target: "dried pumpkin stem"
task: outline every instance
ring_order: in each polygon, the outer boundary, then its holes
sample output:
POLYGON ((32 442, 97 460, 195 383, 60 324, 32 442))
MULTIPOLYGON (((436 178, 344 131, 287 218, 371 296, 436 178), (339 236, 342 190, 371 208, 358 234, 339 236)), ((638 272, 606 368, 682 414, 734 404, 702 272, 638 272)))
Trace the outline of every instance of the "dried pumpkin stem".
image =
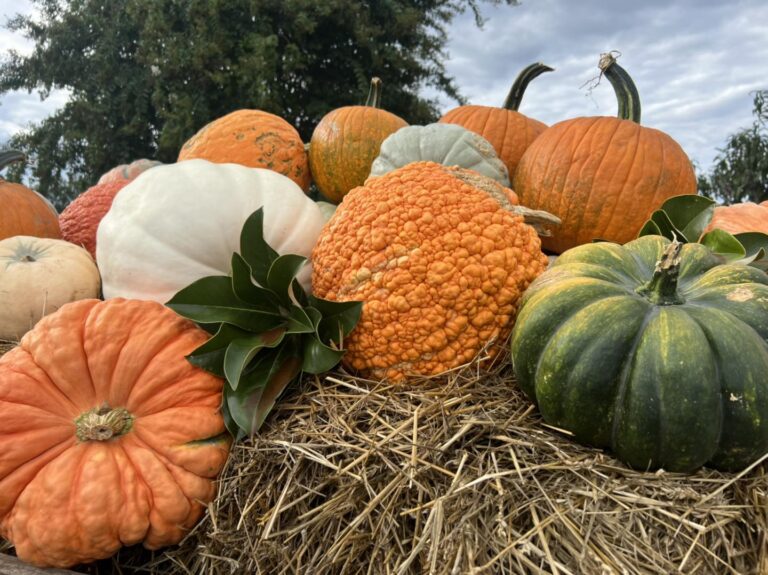
POLYGON ((612 53, 606 53, 601 55, 599 63, 599 68, 609 81, 615 91, 618 103, 618 118, 629 120, 639 124, 641 117, 641 108, 639 95, 636 87, 633 81, 627 72, 620 66, 616 63, 616 56, 612 53))
POLYGON ((377 77, 372 77, 369 92, 366 101, 365 106, 376 108, 380 108, 381 101, 381 97, 382 83, 381 79, 377 77))
POLYGON ((89 410, 78 417, 75 421, 76 430, 75 434, 79 441, 107 441, 114 437, 118 437, 128 432, 132 427, 134 418, 126 408, 110 408, 106 403, 103 406, 89 410))
POLYGON ((551 228, 559 226, 562 222, 558 217, 548 212, 541 210, 535 210, 519 205, 514 205, 508 210, 523 216, 524 222, 534 228, 537 233, 540 237, 551 237, 552 233, 551 228))
POLYGON ((525 92, 530 82, 542 73, 554 71, 554 69, 542 63, 538 62, 528 66, 521 71, 514 82, 506 98, 502 107, 507 110, 516 111, 518 110, 525 92))
POLYGON ((657 305, 675 305, 685 303, 677 291, 679 272, 681 260, 680 254, 683 244, 674 240, 663 252, 661 258, 656 264, 653 276, 649 282, 637 289, 636 293, 645 296, 648 300, 657 305))

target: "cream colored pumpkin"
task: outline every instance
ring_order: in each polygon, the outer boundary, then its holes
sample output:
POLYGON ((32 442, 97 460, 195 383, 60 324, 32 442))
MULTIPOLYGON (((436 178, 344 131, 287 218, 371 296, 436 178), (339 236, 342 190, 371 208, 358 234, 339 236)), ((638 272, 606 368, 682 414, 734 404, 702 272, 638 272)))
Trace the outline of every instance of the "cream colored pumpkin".
POLYGON ((492 145, 484 138, 458 125, 435 123, 424 126, 407 126, 392 134, 383 141, 379 155, 373 162, 370 176, 380 176, 413 162, 426 161, 473 170, 497 181, 506 187, 511 187, 507 168, 497 155, 492 145))
MULTIPOLYGON (((292 253, 309 257, 325 220, 321 209, 290 179, 274 171, 235 164, 219 164, 201 160, 190 160, 156 167, 146 171, 121 190, 98 227, 96 257, 102 276, 104 298, 122 297, 167 302, 176 292, 204 276, 230 274, 232 254, 240 251, 240 232, 247 217, 259 208, 264 208, 264 239, 280 254, 292 253)), ((307 264, 298 276, 303 286, 309 290, 311 270, 307 264)))
POLYGON ((94 261, 86 250, 64 240, 26 236, 14 236, 0 241, 0 339, 17 341, 45 315, 55 311, 64 304, 78 300, 98 297, 100 288, 99 272, 94 261))

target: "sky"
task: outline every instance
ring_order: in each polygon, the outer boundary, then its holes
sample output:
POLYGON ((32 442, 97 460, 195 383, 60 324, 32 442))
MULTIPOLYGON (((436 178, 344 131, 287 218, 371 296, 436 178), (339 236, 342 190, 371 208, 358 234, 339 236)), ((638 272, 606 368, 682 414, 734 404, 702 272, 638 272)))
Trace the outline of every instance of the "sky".
MULTIPOLYGON (((496 106, 502 103, 516 74, 525 66, 538 60, 554 68, 555 72, 544 74, 531 83, 519 111, 548 124, 579 116, 616 115, 615 93, 605 80, 591 90, 584 86, 598 75, 597 63, 601 53, 616 50, 622 54, 618 60, 636 82, 642 104, 642 124, 664 131, 674 138, 700 167, 707 169, 730 133, 752 124, 752 91, 768 88, 768 3, 764 0, 633 0, 523 0, 516 6, 481 4, 486 24, 479 30, 471 13, 458 17, 449 28, 446 69, 471 103, 496 106)), ((36 93, 17 92, 0 96, 0 142, 30 122, 41 120, 66 102, 67 92, 55 91, 43 102, 36 93)), ((28 41, 2 28, 0 32, 0 54, 11 48, 24 52, 31 50, 28 41)), ((28 0, 0 0, 0 24, 13 14, 31 10, 28 0)), ((443 96, 440 105, 446 111, 456 104, 443 96)), ((425 96, 436 95, 426 88, 425 96)))

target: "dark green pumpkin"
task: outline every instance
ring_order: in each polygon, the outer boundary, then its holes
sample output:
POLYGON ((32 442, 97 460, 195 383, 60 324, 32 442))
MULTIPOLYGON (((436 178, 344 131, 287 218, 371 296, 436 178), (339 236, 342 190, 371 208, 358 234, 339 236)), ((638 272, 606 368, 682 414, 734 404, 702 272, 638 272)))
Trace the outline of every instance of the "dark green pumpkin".
POLYGON ((567 251, 527 289, 510 343, 516 378, 526 394, 537 403, 545 422, 572 432, 580 442, 611 449, 618 458, 635 468, 688 472, 705 465, 728 470, 742 469, 768 451, 768 274, 744 265, 724 265, 722 260, 700 244, 675 245, 660 236, 645 236, 622 246, 610 243, 587 244, 567 251))

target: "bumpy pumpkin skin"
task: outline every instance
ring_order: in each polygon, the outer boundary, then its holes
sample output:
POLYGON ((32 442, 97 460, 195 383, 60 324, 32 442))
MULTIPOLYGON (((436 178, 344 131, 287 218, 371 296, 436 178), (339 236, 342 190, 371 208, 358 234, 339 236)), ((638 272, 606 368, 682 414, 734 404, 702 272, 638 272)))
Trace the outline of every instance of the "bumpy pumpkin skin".
POLYGON ((184 144, 178 156, 178 161, 201 159, 216 163, 235 163, 250 167, 264 168, 272 170, 287 176, 307 192, 311 182, 307 154, 300 136, 294 127, 278 116, 259 110, 244 109, 233 112, 206 125, 184 144))
POLYGON ((309 159, 313 179, 323 196, 332 202, 339 203, 350 190, 363 184, 369 175, 373 162, 379 154, 382 142, 391 134, 408 124, 403 119, 389 112, 370 106, 348 106, 333 110, 324 116, 313 132, 310 144, 309 159))
POLYGON ((108 182, 91 187, 76 198, 63 210, 59 218, 63 239, 76 245, 81 246, 87 250, 94 259, 96 255, 96 236, 99 223, 109 210, 117 193, 131 181, 127 179, 121 179, 108 182))
POLYGON ((6 181, 0 178, 0 204, 2 212, 0 219, 0 240, 14 236, 21 235, 49 238, 61 238, 61 232, 57 216, 51 205, 40 195, 23 185, 6 181))
POLYGON ((563 223, 553 237, 543 239, 543 246, 556 254, 598 238, 624 244, 633 239, 650 216, 669 197, 684 194, 696 194, 696 177, 691 163, 684 151, 672 138, 660 131, 642 126, 630 120, 608 117, 588 117, 569 120, 554 125, 539 136, 526 151, 518 166, 513 185, 522 205, 549 212, 561 219, 563 223))
MULTIPOLYGON (((472 361, 492 340, 503 341, 511 328, 522 291, 548 265, 535 231, 490 195, 462 179, 466 171, 431 163, 414 163, 371 180, 349 193, 324 229, 313 252, 313 291, 320 297, 338 301, 364 301, 360 322, 343 344, 347 350, 343 360, 347 366, 370 377, 401 381, 411 375, 436 375, 472 361)), ((494 356, 498 348, 490 348, 489 355, 494 356)))
POLYGON ((414 162, 426 161, 473 170, 500 183, 508 188, 510 184, 507 168, 497 155, 494 149, 486 139, 460 126, 436 123, 423 126, 406 126, 393 133, 383 141, 378 157, 374 161, 371 168, 371 176, 379 176, 414 162))
POLYGON ((145 171, 162 164, 158 160, 140 159, 134 161, 129 164, 122 164, 115 167, 102 175, 96 184, 101 184, 120 181, 128 181, 132 180, 145 171))
POLYGON ((28 236, 16 236, 0 241, 0 340, 17 341, 45 315, 52 313, 67 303, 78 300, 100 297, 100 275, 93 258, 82 248, 66 241, 49 238, 39 238, 28 236))
POLYGON ((758 204, 748 202, 726 206, 719 206, 715 208, 713 217, 711 222, 705 231, 705 233, 713 229, 718 228, 733 234, 749 232, 760 232, 768 235, 768 200, 758 204))
POLYGON ((110 556, 122 546, 141 543, 152 550, 178 542, 197 521, 215 494, 214 480, 227 459, 229 441, 219 409, 223 381, 189 363, 184 356, 207 339, 205 332, 158 303, 126 300, 85 300, 67 305, 44 319, 0 360, 0 534, 14 543, 19 558, 36 565, 66 567, 110 556), (75 434, 83 429, 83 413, 100 408, 125 408, 129 415, 127 430, 108 439, 93 426, 81 440, 75 434))
POLYGON ((755 268, 737 265, 719 265, 722 261, 700 244, 683 245, 676 298, 655 303, 637 290, 652 278, 656 264, 669 241, 658 236, 646 236, 622 246, 602 242, 581 246, 564 253, 526 291, 511 341, 512 357, 518 384, 536 402, 546 422, 574 433, 577 440, 609 449, 633 468, 689 472, 705 464, 727 470, 741 469, 768 451, 768 275, 755 268))

